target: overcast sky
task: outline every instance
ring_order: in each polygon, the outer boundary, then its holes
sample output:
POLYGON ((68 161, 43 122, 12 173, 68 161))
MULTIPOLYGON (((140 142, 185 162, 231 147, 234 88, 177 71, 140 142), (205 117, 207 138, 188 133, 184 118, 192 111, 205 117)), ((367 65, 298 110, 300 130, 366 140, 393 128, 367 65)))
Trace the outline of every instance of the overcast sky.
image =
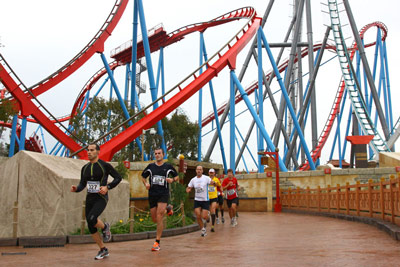
MULTIPOLYGON (((52 73, 76 55, 92 38, 104 22, 114 4, 114 0, 77 0, 61 1, 41 0, 35 1, 22 0, 18 1, 0 1, 0 33, 1 53, 24 83, 30 86, 52 73)), ((162 22, 167 33, 189 24, 209 20, 235 9, 245 6, 254 6, 259 16, 263 15, 269 1, 253 0, 244 1, 236 0, 211 0, 195 1, 173 0, 168 1, 154 0, 143 0, 147 25, 148 29, 162 22)), ((376 21, 382 21, 388 28, 387 48, 389 57, 389 65, 392 99, 399 99, 400 95, 398 88, 400 84, 398 76, 400 57, 396 47, 400 41, 398 11, 400 7, 399 1, 391 0, 376 1, 372 0, 351 0, 351 5, 358 29, 367 24, 376 21)), ((66 80, 39 98, 56 117, 69 114, 76 98, 83 85, 102 65, 100 57, 96 54, 87 64, 66 80)), ((196 68, 199 63, 199 34, 195 33, 187 37, 182 41, 165 49, 166 79, 167 90, 196 68)), ((317 85, 319 131, 321 130, 330 110, 341 74, 336 59, 322 69, 317 85)), ((264 30, 269 42, 282 42, 292 15, 292 0, 280 0, 275 3, 264 30)), ((208 55, 212 54, 230 39, 243 24, 243 20, 208 30, 204 34, 208 55)), ((121 21, 105 45, 105 54, 109 60, 110 51, 132 38, 132 1, 130 1, 121 21)), ((320 1, 311 1, 312 5, 314 41, 321 41, 325 30, 324 23, 330 22, 321 11, 320 1)), ((229 87, 228 70, 224 70, 215 81, 216 101, 221 103, 227 100, 229 87)), ((197 94, 181 106, 194 122, 198 119, 197 105, 197 94)), ((204 93, 203 115, 211 112, 211 107, 208 93, 204 93)), ((258 78, 254 72, 246 75, 243 81, 244 87, 258 78)), ((238 59, 238 75, 244 57, 249 49, 245 48, 238 59)), ((219 149, 215 149, 212 160, 221 164, 219 149)), ((400 108, 394 104, 393 109, 394 121, 400 116, 400 108)), ((204 138, 203 155, 207 151, 210 134, 204 138)), ((375 30, 366 35, 367 42, 372 41, 376 34, 375 30)), ((272 127, 276 119, 267 114, 265 119, 272 127)), ((49 137, 45 139, 49 148, 56 142, 49 137)), ((153 67, 158 65, 158 52, 153 57, 153 67)), ((351 34, 348 26, 344 31, 349 38, 351 34)), ((323 59, 328 59, 334 55, 328 52, 323 59)), ((124 82, 122 78, 118 81, 122 90, 124 82)), ((30 126, 29 136, 37 126, 30 126)), ((247 129, 244 125, 242 135, 246 134, 247 129)), ((367 50, 367 54, 373 54, 373 49, 367 50)), ((229 143, 227 138, 225 142, 226 150, 229 143)), ((265 62, 265 70, 271 69, 265 62)), ((243 116, 242 120, 249 121, 247 117, 243 116)), ((238 110, 245 109, 242 104, 238 110)), ((210 129, 204 128, 203 134, 210 129)), ((254 168, 252 164, 248 162, 250 168, 254 168)), ((303 41, 307 40, 304 32, 303 41)), ((108 88, 103 95, 108 95, 108 88)))

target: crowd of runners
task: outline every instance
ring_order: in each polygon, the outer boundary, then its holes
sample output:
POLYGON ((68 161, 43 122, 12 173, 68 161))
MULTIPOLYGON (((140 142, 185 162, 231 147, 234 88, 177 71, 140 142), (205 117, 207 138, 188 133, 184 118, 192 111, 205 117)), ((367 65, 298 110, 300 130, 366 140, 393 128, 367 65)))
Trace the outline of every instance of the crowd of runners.
MULTIPOLYGON (((100 249, 98 253, 95 257, 96 260, 102 259, 109 256, 109 252, 103 242, 108 242, 111 238, 110 225, 102 221, 98 218, 105 208, 108 201, 108 191, 117 186, 121 180, 121 175, 109 164, 99 159, 100 147, 96 144, 90 144, 88 147, 88 153, 89 163, 83 166, 81 172, 81 178, 79 184, 71 187, 71 192, 79 192, 87 187, 86 206, 85 214, 88 226, 92 237, 100 249), (113 182, 107 183, 108 175, 113 176, 113 182), (98 229, 101 230, 102 236, 99 234, 98 229)), ((215 224, 225 224, 224 211, 224 196, 225 196, 230 218, 230 226, 234 227, 238 224, 237 219, 237 208, 239 204, 238 192, 240 188, 231 168, 227 170, 227 177, 222 181, 217 177, 214 169, 209 170, 209 176, 203 174, 203 166, 196 166, 196 176, 191 179, 186 189, 186 193, 190 193, 193 188, 194 192, 194 211, 196 218, 201 230, 201 236, 204 237, 208 234, 206 225, 211 221, 210 231, 215 233, 215 224)), ((165 215, 169 216, 173 214, 173 207, 168 204, 170 193, 170 184, 179 181, 178 173, 172 165, 164 161, 164 151, 160 148, 154 149, 155 162, 149 164, 143 171, 141 175, 143 184, 148 191, 148 199, 150 208, 150 212, 153 222, 157 224, 156 239, 150 250, 158 252, 161 248, 161 238, 163 230, 163 219, 165 215)))

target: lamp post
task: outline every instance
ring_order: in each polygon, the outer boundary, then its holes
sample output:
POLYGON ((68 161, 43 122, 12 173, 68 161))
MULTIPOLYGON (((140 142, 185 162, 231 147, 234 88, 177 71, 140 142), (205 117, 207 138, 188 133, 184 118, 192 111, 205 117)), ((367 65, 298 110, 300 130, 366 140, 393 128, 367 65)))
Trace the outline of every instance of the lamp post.
POLYGON ((156 134, 156 130, 154 128, 150 128, 148 129, 144 129, 142 130, 141 141, 142 146, 141 161, 144 161, 144 152, 145 154, 144 141, 145 134, 148 130, 151 135, 152 135, 156 134))

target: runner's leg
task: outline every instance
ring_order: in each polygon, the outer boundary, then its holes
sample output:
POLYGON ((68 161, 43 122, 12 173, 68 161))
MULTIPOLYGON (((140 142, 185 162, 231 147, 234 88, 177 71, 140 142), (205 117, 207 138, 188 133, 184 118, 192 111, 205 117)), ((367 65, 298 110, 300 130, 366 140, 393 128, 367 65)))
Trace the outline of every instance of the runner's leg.
POLYGON ((166 212, 166 208, 167 204, 168 203, 158 202, 157 209, 157 229, 156 240, 160 240, 161 238, 162 233, 163 229, 163 218, 166 212))
POLYGON ((198 224, 199 224, 201 230, 204 226, 203 221, 201 215, 201 207, 198 207, 194 209, 194 210, 198 224))
POLYGON ((85 210, 88 227, 93 239, 99 247, 101 249, 105 247, 105 246, 97 228, 98 227, 103 229, 104 227, 104 223, 100 220, 98 218, 105 208, 107 203, 104 199, 100 199, 90 200, 86 199, 86 206, 85 210))

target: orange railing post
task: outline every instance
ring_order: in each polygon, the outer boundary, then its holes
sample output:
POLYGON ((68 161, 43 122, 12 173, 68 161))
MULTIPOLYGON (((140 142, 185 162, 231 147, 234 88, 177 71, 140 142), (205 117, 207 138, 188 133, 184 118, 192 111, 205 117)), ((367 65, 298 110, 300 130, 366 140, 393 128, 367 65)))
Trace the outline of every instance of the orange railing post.
POLYGON ((290 210, 291 206, 291 189, 289 186, 288 193, 288 207, 290 210))
POLYGON ((391 218, 391 222, 394 223, 395 223, 395 217, 394 212, 395 214, 394 207, 394 194, 393 189, 395 182, 394 176, 392 175, 391 174, 390 181, 390 202, 391 218))
POLYGON ((341 190, 340 189, 340 184, 337 184, 336 190, 337 200, 337 204, 336 202, 337 206, 337 213, 340 213, 340 194, 341 190))
POLYGON ((369 179, 368 184, 368 189, 369 205, 369 213, 370 217, 373 217, 373 213, 372 200, 372 179, 369 179))
POLYGON ((346 208, 346 214, 349 215, 349 190, 350 190, 349 186, 349 182, 346 182, 345 196, 346 208))
POLYGON ((385 179, 386 178, 382 177, 380 179, 380 200, 381 212, 381 216, 382 220, 385 220, 385 208, 384 197, 384 193, 385 185, 383 183, 385 179))
POLYGON ((356 184, 356 212, 357 216, 360 216, 360 188, 361 190, 360 185, 360 181, 357 181, 356 184))
POLYGON ((330 203, 331 205, 330 200, 330 191, 331 193, 330 185, 328 185, 327 192, 327 196, 328 208, 328 212, 330 212, 330 203))
POLYGON ((322 211, 321 210, 321 202, 320 204, 321 200, 321 190, 320 186, 318 186, 317 193, 317 198, 318 212, 322 211))
POLYGON ((306 196, 307 210, 311 209, 310 208, 310 200, 311 196, 310 194, 310 190, 309 186, 307 186, 306 191, 306 196))

